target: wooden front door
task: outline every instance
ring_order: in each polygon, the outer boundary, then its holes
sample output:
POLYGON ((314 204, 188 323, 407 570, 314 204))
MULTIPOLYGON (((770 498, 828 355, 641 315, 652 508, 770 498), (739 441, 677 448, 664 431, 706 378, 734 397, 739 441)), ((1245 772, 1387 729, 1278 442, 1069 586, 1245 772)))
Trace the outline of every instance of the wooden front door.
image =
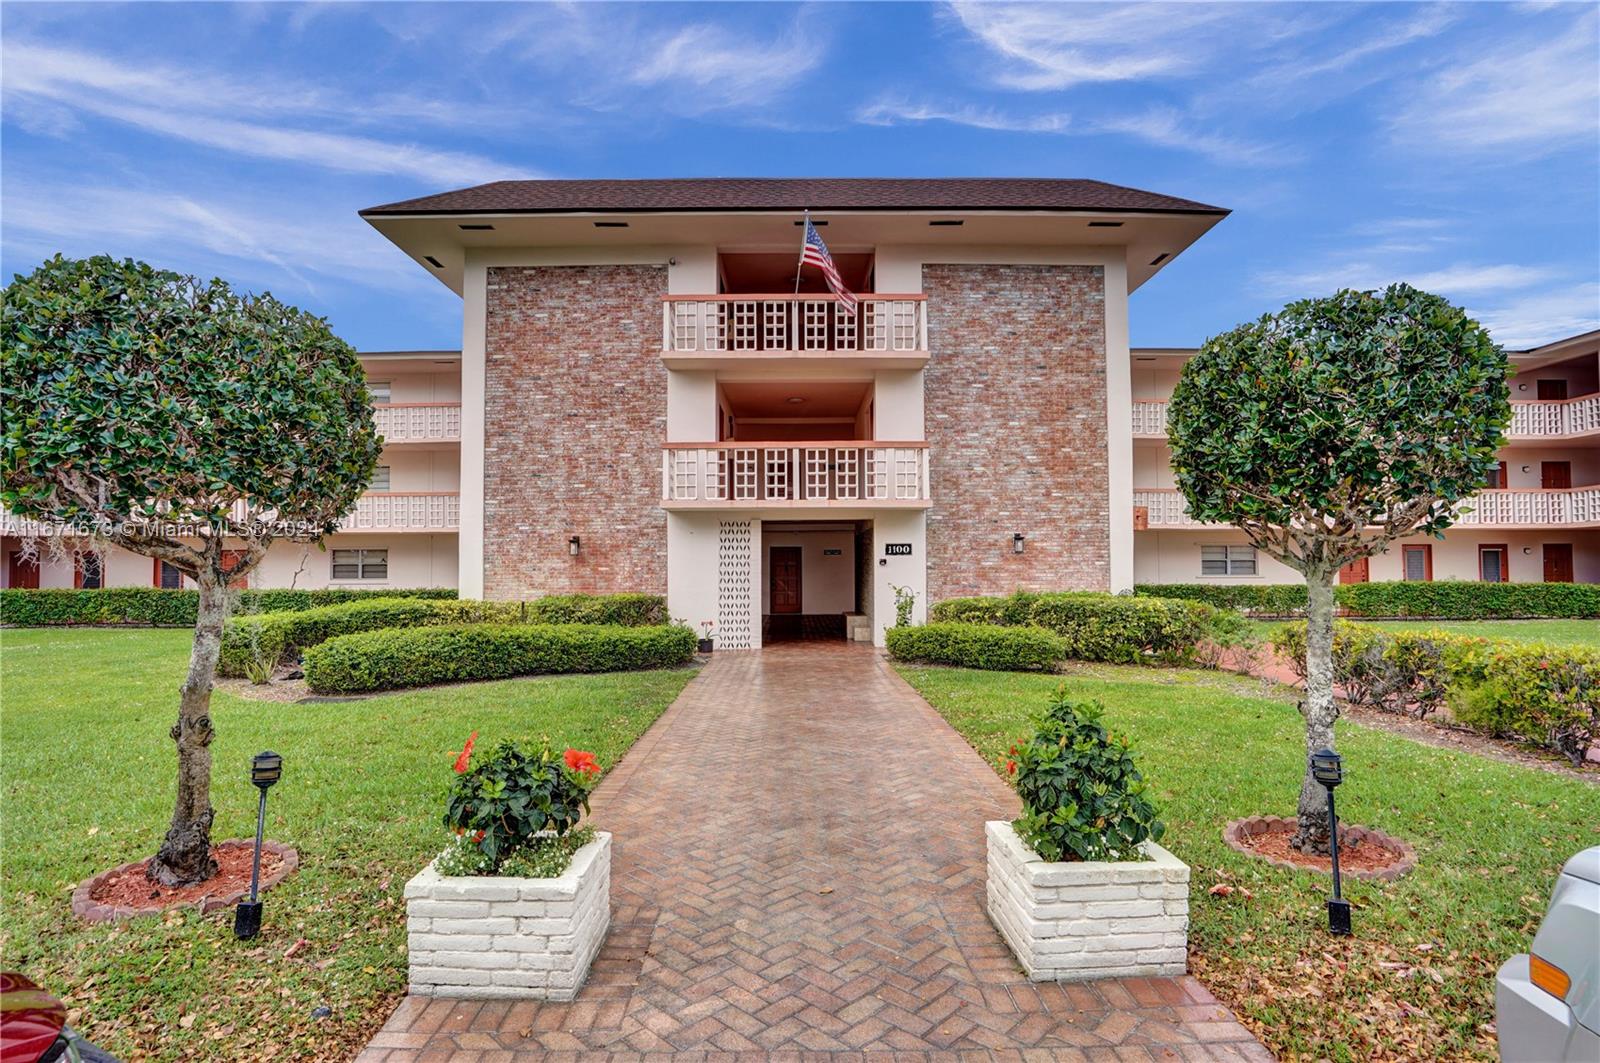
POLYGON ((1563 379, 1539 379, 1537 383, 1537 398, 1542 401, 1558 401, 1567 399, 1568 395, 1567 388, 1567 381, 1563 379))
POLYGON ((1363 583, 1368 582, 1369 576, 1369 558, 1361 558, 1342 567, 1339 572, 1339 584, 1363 583))
POLYGON ((39 589, 40 571, 37 561, 25 558, 20 551, 11 551, 8 557, 8 587, 18 589, 39 589))
POLYGON ((801 587, 801 547, 772 547, 770 553, 770 602, 772 614, 799 614, 802 610, 801 587))
POLYGON ((1545 582, 1573 582, 1573 558, 1572 545, 1568 543, 1554 544, 1548 543, 1543 545, 1543 577, 1545 582))
POLYGON ((1547 489, 1565 489, 1572 487, 1570 461, 1543 461, 1541 465, 1541 487, 1547 489))

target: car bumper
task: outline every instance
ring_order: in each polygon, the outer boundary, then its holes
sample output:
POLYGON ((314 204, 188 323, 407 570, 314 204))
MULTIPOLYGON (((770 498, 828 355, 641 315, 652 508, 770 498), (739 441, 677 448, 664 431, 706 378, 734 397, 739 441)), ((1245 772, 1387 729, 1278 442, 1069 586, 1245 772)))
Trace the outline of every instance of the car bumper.
POLYGON ((1501 1063, 1590 1063, 1600 1059, 1600 1035, 1578 1024, 1570 1006, 1531 983, 1529 976, 1529 958, 1526 953, 1511 957, 1499 970, 1496 981, 1496 1022, 1501 1063))

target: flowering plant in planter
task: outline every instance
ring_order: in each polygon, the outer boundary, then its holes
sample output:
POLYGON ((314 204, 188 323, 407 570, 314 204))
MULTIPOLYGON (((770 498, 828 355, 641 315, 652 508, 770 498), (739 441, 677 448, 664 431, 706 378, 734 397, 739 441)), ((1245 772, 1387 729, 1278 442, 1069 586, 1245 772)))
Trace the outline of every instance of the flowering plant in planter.
POLYGON ((592 753, 571 748, 558 755, 547 743, 534 746, 505 741, 479 764, 472 765, 475 731, 454 760, 455 778, 451 786, 443 821, 456 835, 456 844, 441 857, 440 870, 446 874, 494 875, 531 866, 544 871, 539 877, 561 874, 567 858, 588 840, 589 831, 575 831, 581 816, 589 810, 588 797, 601 770, 592 753))
POLYGON ((1159 841, 1165 829, 1146 793, 1147 784, 1134 762, 1131 747, 1126 738, 1108 733, 1101 721, 1102 708, 1098 702, 1073 702, 1060 688, 1044 713, 1037 718, 1034 736, 1012 748, 1007 770, 1024 805, 1024 813, 1012 825, 1024 843, 1047 862, 1142 860, 1141 843, 1159 841))
POLYGON ((713 648, 713 641, 715 625, 714 620, 705 620, 700 623, 700 635, 697 649, 701 652, 711 652, 713 648))

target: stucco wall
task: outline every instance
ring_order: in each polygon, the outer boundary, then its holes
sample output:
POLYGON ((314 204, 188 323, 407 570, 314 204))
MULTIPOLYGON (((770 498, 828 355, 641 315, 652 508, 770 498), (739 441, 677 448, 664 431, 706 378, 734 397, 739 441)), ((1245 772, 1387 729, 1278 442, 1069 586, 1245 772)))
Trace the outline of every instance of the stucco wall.
MULTIPOLYGON (((801 604, 803 613, 815 615, 853 613, 855 606, 855 534, 853 530, 823 531, 785 531, 767 524, 762 533, 764 568, 770 572, 773 547, 801 547, 801 604), (838 554, 828 555, 826 550, 838 550, 838 554)), ((762 613, 771 613, 770 578, 764 578, 761 587, 762 613)))

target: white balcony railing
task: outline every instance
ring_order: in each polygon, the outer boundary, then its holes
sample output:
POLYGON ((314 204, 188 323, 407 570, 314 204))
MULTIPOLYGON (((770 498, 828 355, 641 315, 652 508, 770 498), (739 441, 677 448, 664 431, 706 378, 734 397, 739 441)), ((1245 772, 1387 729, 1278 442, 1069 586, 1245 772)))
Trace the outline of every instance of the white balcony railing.
POLYGON ((417 442, 460 441, 461 436, 461 403, 412 403, 375 405, 374 414, 377 429, 386 444, 417 442))
POLYGON ((1513 437, 1542 438, 1569 436, 1600 432, 1600 395, 1590 395, 1566 400, 1512 400, 1513 415, 1508 434, 1513 437))
MULTIPOLYGON (((1568 400, 1512 400, 1512 420, 1506 435, 1513 439, 1552 439, 1600 432, 1600 395, 1590 395, 1568 400)), ((1134 436, 1161 437, 1166 436, 1168 403, 1164 401, 1135 401, 1132 410, 1132 431, 1134 436)))
POLYGON ((925 506, 930 501, 928 451, 925 442, 831 441, 796 443, 671 444, 662 450, 662 496, 664 505, 706 503, 741 505, 858 503, 870 505, 925 506))
MULTIPOLYGON (((1466 528, 1511 527, 1542 528, 1600 527, 1600 485, 1564 489, 1495 489, 1483 491, 1461 503, 1455 526, 1466 528)), ((1220 526, 1203 524, 1188 517, 1182 494, 1175 489, 1135 489, 1134 496, 1137 526, 1139 513, 1143 511, 1145 527, 1154 528, 1195 528, 1220 526)))
POLYGON ((359 499, 355 508, 340 524, 339 532, 378 531, 415 531, 422 532, 458 530, 460 522, 459 492, 368 492, 359 499))
POLYGON ((663 303, 663 340, 665 352, 724 352, 731 353, 828 352, 846 354, 927 351, 926 301, 922 295, 860 296, 856 315, 844 313, 836 296, 804 294, 795 295, 668 296, 663 303))

